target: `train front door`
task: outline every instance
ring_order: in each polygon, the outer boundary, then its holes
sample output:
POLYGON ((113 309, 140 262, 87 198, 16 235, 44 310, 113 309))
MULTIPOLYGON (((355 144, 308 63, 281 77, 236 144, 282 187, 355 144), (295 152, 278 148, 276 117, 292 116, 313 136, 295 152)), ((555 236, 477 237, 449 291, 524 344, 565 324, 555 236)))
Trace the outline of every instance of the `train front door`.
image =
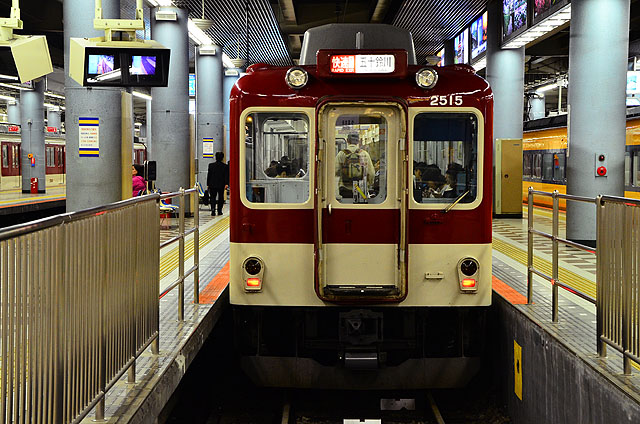
POLYGON ((329 104, 321 109, 319 116, 319 143, 317 190, 316 262, 317 266, 316 282, 318 295, 325 300, 342 302, 379 300, 384 301, 402 300, 406 292, 406 176, 406 137, 404 111, 394 104, 353 105, 345 104, 329 104))

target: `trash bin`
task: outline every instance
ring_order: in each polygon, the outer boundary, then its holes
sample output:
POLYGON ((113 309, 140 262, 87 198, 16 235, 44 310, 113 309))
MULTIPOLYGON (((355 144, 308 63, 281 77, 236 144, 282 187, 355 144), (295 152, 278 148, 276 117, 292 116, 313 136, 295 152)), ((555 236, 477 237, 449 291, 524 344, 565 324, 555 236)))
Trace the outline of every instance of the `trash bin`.
POLYGON ((36 178, 31 178, 30 181, 30 190, 31 194, 37 194, 38 192, 38 179, 36 178))

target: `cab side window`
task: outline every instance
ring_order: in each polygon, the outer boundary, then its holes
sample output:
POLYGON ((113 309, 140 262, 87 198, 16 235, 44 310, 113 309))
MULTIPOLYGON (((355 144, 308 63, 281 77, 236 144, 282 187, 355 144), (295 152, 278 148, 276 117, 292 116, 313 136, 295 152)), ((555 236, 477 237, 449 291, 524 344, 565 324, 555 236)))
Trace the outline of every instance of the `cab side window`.
POLYGON ((248 114, 245 123, 245 158, 246 170, 245 174, 246 198, 250 203, 305 203, 309 198, 309 120, 305 114, 297 113, 265 113, 248 114))

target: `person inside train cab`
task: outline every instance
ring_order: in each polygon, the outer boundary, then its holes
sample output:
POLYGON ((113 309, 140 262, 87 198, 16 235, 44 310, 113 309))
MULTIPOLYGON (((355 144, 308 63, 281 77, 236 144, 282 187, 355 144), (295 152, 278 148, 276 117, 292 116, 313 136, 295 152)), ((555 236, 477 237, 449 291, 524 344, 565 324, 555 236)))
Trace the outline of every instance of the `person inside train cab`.
POLYGON ((339 193, 342 198, 353 198, 354 182, 356 182, 361 196, 367 191, 365 187, 360 187, 365 183, 370 186, 374 183, 375 173, 375 169, 369 153, 360 146, 359 137, 358 133, 350 133, 347 138, 347 145, 345 149, 339 151, 336 157, 336 174, 339 178, 339 193))
POLYGON ((144 174, 144 167, 139 164, 132 164, 132 197, 140 195, 146 188, 146 183, 143 176, 144 174))

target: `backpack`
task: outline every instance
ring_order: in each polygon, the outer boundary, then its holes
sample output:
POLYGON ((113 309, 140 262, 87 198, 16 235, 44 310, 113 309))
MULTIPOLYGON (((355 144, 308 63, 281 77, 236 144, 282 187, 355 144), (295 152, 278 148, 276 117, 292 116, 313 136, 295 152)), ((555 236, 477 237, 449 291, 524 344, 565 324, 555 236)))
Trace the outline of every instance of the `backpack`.
POLYGON ((343 183, 347 183, 363 179, 363 168, 360 163, 360 148, 354 152, 346 149, 342 152, 346 154, 343 162, 341 166, 341 176, 343 183))

